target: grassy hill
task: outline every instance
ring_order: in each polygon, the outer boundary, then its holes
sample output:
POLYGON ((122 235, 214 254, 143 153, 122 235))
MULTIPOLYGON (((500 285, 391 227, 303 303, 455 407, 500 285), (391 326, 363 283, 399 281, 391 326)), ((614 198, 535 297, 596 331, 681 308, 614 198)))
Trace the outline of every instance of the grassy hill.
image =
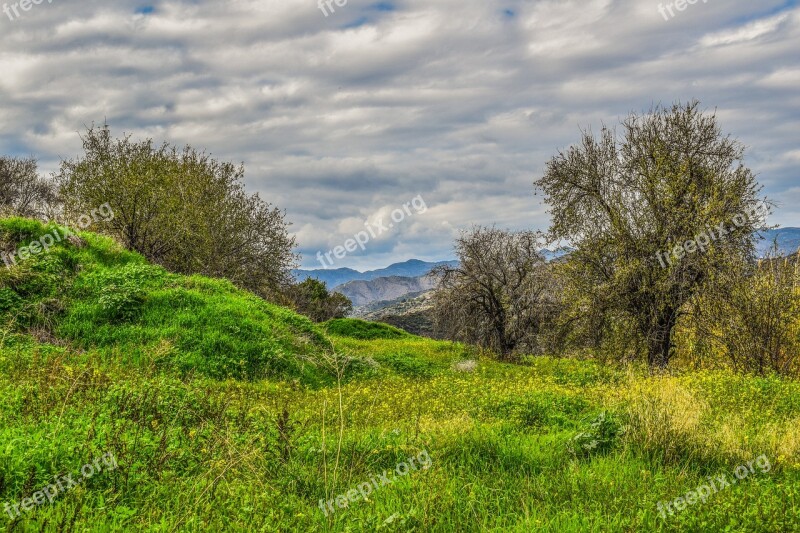
MULTIPOLYGON (((330 377, 321 369, 322 355, 331 350, 329 342, 309 320, 237 289, 228 281, 173 275, 159 267, 147 264, 141 256, 122 249, 110 239, 87 233, 69 240, 63 239, 44 253, 40 253, 12 268, 0 269, 0 320, 44 339, 81 349, 96 348, 105 356, 136 364, 159 354, 154 363, 187 372, 197 372, 216 378, 294 378, 306 383, 325 383, 330 377)), ((61 231, 56 226, 23 219, 0 220, 0 248, 9 251, 61 231)))
MULTIPOLYGON (((800 529, 800 384, 775 378, 750 378, 722 372, 689 372, 653 378, 642 369, 608 367, 592 361, 532 357, 523 365, 499 364, 461 345, 419 338, 386 326, 347 319, 317 326, 285 309, 263 302, 223 281, 169 274, 97 235, 83 234, 0 274, 0 527, 10 531, 793 531, 800 529), (18 503, 104 454, 113 454, 118 467, 98 472, 12 519, 2 505, 18 503), (748 475, 682 510, 659 516, 658 502, 671 501, 723 474, 731 481, 742 464, 748 475)), ((53 228, 17 219, 0 221, 0 249, 10 251, 53 228)))

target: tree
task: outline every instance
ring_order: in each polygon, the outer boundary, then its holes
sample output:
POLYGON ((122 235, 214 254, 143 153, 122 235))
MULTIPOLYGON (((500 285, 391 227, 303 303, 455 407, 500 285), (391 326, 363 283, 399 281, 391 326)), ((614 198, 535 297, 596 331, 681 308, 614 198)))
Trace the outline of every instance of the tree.
POLYGON ((309 317, 316 322, 323 322, 337 318, 345 318, 352 310, 352 302, 343 294, 337 292, 329 293, 325 283, 313 278, 309 278, 291 287, 288 293, 292 305, 299 313, 309 317))
POLYGON ((720 347, 734 369, 764 375, 771 373, 786 375, 797 375, 800 369, 800 267, 797 254, 790 257, 781 257, 776 246, 764 259, 755 264, 743 264, 727 273, 720 284, 727 289, 703 295, 692 318, 697 331, 714 345, 720 347))
POLYGON ((198 273, 214 277, 223 277, 264 297, 273 297, 291 283, 290 270, 296 262, 294 237, 289 236, 285 213, 260 199, 258 195, 247 195, 243 183, 244 169, 231 163, 218 161, 188 146, 180 150, 166 143, 156 147, 151 139, 135 142, 128 136, 113 140, 109 127, 105 125, 101 128, 90 127, 82 137, 84 154, 76 160, 63 160, 57 178, 67 213, 73 216, 105 203, 111 204, 115 217, 98 228, 118 237, 124 246, 173 271, 187 274, 198 273))
POLYGON ((585 318, 604 328, 605 334, 621 324, 645 351, 650 367, 666 367, 672 354, 674 327, 687 310, 687 303, 735 264, 754 260, 754 233, 764 227, 764 213, 769 207, 757 197, 760 190, 751 171, 743 163, 744 146, 722 133, 715 114, 700 112, 698 102, 664 108, 658 107, 645 115, 631 115, 622 123, 623 135, 604 127, 599 137, 585 131, 581 143, 559 153, 549 162, 544 176, 536 182, 552 209, 551 240, 568 240, 576 250, 570 255, 565 273, 581 299, 573 304, 585 318))
POLYGON ((38 164, 35 158, 22 158, 0 157, 0 215, 7 214, 31 218, 48 218, 54 216, 57 202, 54 185, 48 180, 38 175, 38 164))
POLYGON ((536 351, 537 339, 549 310, 551 281, 548 275, 544 256, 539 252, 540 234, 528 231, 513 233, 490 227, 476 227, 456 240, 456 251, 459 261, 458 267, 441 266, 432 272, 440 278, 433 304, 437 327, 450 339, 472 343, 499 353, 503 359, 510 359, 514 353, 523 350, 536 351))

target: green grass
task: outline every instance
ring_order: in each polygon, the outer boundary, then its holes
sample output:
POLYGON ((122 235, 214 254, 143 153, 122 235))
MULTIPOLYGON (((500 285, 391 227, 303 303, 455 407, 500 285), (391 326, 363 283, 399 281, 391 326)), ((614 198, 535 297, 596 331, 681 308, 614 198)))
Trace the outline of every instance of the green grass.
MULTIPOLYGON (((307 319, 237 289, 229 281, 169 274, 162 268, 147 264, 141 256, 121 249, 111 240, 91 234, 81 234, 88 242, 83 246, 62 241, 47 253, 33 257, 12 270, 0 269, 0 321, 64 341, 79 349, 96 348, 111 358, 121 358, 135 365, 159 352, 157 363, 186 374, 195 372, 221 379, 295 379, 311 385, 331 384, 331 375, 324 368, 325 355, 331 350, 325 335, 307 319)), ((4 242, 25 243, 57 228, 22 219, 0 220, 0 233, 4 242)))
POLYGON ((389 339, 397 339, 408 338, 410 335, 404 331, 386 324, 367 322, 355 319, 336 319, 326 322, 324 328, 329 334, 364 340, 389 339))
MULTIPOLYGON (((289 311, 258 300, 223 281, 171 275, 118 248, 110 241, 87 233, 85 247, 64 246, 0 274, 0 506, 30 496, 60 474, 75 472, 94 458, 112 451, 120 468, 96 476, 14 521, 0 513, 0 527, 10 531, 556 531, 795 531, 800 529, 800 384, 776 378, 753 378, 722 372, 694 372, 654 378, 637 369, 616 368, 581 360, 531 358, 519 366, 483 359, 462 345, 418 338, 387 327, 351 320, 330 322, 319 328, 289 311), (773 466, 665 520, 658 516, 656 503, 672 499, 763 454, 773 466), (426 449, 431 464, 326 517, 317 503, 340 495, 426 449)), ((22 221, 2 221, 3 239, 34 236, 39 229, 22 221)))

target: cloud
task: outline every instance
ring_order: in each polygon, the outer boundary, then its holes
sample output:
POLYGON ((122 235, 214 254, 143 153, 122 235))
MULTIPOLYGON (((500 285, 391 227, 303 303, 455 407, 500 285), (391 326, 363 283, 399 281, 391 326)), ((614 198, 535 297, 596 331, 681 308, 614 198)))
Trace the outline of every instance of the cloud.
POLYGON ((703 37, 701 44, 707 47, 723 45, 728 45, 751 41, 772 33, 776 31, 783 22, 787 21, 789 14, 781 14, 779 15, 758 20, 741 27, 722 31, 703 37))
MULTIPOLYGON (((785 0, 699 2, 665 21, 656 3, 627 0, 446 0, 348 1, 325 18, 314 0, 165 1, 144 3, 56 0, 38 5, 13 21, 0 13, 0 153, 39 156, 44 170, 55 170, 60 158, 80 153, 79 131, 92 122, 108 121, 114 132, 206 148, 217 158, 245 163, 248 187, 287 211, 307 266, 314 266, 316 253, 342 243, 358 224, 421 193, 431 209, 410 219, 339 265, 367 269, 410 258, 442 259, 451 257, 453 235, 475 223, 512 228, 547 228, 548 216, 532 185, 551 156, 578 140, 580 128, 615 123, 631 111, 645 111, 653 104, 700 99, 707 108, 717 110, 723 127, 748 145, 748 161, 772 197, 796 197, 800 97, 797 92, 800 9, 785 0)), ((774 216, 777 224, 800 225, 789 202, 774 216)))

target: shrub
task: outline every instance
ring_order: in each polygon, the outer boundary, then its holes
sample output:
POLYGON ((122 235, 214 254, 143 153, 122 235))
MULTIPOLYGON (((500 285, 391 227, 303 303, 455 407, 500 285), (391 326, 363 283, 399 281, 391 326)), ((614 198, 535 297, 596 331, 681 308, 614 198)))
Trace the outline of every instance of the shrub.
POLYGON ((397 339, 410 337, 410 334, 397 328, 381 323, 371 322, 355 319, 335 319, 326 323, 325 327, 328 333, 342 337, 348 337, 363 340, 388 339, 397 339))
POLYGON ((390 354, 376 357, 376 360, 400 374, 411 377, 422 378, 433 377, 435 366, 432 362, 421 359, 418 355, 399 352, 401 353, 390 354))
POLYGON ((633 385, 628 391, 631 397, 627 410, 629 424, 626 438, 633 449, 646 456, 657 457, 667 463, 689 457, 696 457, 708 452, 702 438, 701 422, 707 410, 707 404, 697 395, 682 385, 675 378, 663 377, 644 385, 633 385))
POLYGON ((292 305, 296 311, 308 317, 315 322, 323 322, 333 319, 346 317, 352 310, 352 302, 343 294, 336 292, 329 292, 325 283, 313 278, 309 278, 304 281, 290 287, 286 294, 292 305))
POLYGON ((616 443, 617 439, 623 432, 620 425, 612 415, 606 412, 601 412, 585 429, 572 438, 568 445, 568 449, 571 454, 577 457, 588 457, 593 455, 606 453, 612 449, 616 443))

